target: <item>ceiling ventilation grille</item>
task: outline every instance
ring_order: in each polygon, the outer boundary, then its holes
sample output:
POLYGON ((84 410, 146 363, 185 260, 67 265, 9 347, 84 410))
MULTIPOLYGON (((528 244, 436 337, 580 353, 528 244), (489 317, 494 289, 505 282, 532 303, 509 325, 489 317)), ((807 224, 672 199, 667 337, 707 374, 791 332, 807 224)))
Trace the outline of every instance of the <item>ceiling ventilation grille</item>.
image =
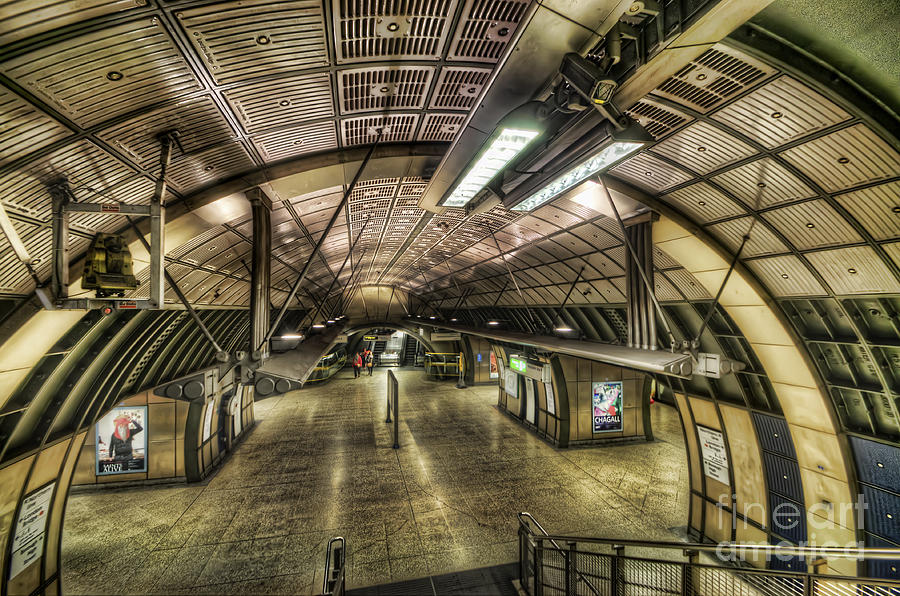
POLYGON ((341 105, 341 112, 345 114, 384 109, 418 109, 424 107, 425 98, 435 70, 431 67, 399 66, 400 67, 342 70, 339 77, 339 93, 341 105))
POLYGON ((684 67, 655 90, 655 94, 686 105, 704 114, 722 102, 738 94, 776 72, 774 69, 734 49, 717 45, 684 67))
POLYGON ((449 21, 453 14, 456 0, 334 0, 334 16, 338 63, 356 62, 386 58, 401 59, 440 59, 447 34, 449 21))
POLYGON ((337 137, 334 122, 328 121, 299 127, 271 132, 259 135, 252 139, 266 161, 275 161, 302 154, 337 149, 337 137))
POLYGON ((658 102, 648 99, 643 99, 625 113, 636 119, 657 141, 674 130, 691 121, 691 117, 658 102))
POLYGON ((56 43, 24 54, 3 63, 2 72, 49 103, 80 126, 89 127, 145 106, 182 96, 201 87, 167 33, 157 20, 144 18, 138 21, 110 27, 56 43))
POLYGON ((531 0, 467 0, 448 55, 449 60, 464 60, 494 63, 499 59, 514 33, 531 0))
POLYGON ((410 142, 418 119, 418 114, 394 114, 386 117, 382 116, 369 116, 341 120, 342 145, 349 146, 373 143, 378 137, 377 127, 386 127, 385 131, 381 138, 381 143, 396 142, 410 142))
POLYGON ((492 72, 488 69, 477 69, 458 67, 444 67, 438 77, 435 90, 430 103, 430 108, 468 110, 474 107, 477 99, 492 72))
POLYGON ((207 65, 212 75, 220 85, 281 72, 293 72, 299 69, 327 65, 322 2, 315 0, 281 1, 249 0, 236 0, 176 11, 175 15, 187 32, 198 53, 207 65))
POLYGON ((443 141, 450 142, 459 130, 465 118, 464 114, 426 114, 421 130, 418 136, 420 141, 443 141))
POLYGON ((251 134, 277 127, 294 125, 299 122, 308 120, 333 117, 335 112, 333 104, 330 79, 328 74, 316 74, 250 84, 226 91, 223 95, 234 109, 246 131, 251 134))
POLYGON ((374 187, 364 187, 354 189, 350 196, 349 201, 351 204, 375 201, 379 199, 389 199, 394 195, 395 186, 376 186, 374 187))

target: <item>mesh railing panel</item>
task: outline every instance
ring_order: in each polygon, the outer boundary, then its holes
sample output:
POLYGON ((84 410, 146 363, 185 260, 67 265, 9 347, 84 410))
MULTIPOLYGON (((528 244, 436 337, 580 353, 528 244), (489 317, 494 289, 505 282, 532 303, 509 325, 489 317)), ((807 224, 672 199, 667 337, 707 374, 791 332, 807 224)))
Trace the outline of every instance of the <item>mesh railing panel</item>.
POLYGON ((576 551, 575 558, 578 581, 576 591, 577 596, 609 596, 613 594, 610 583, 612 557, 608 555, 590 552, 576 551))
POLYGON ((765 575, 760 573, 744 572, 735 569, 699 567, 694 567, 691 571, 691 585, 696 594, 727 594, 737 596, 802 596, 804 589, 803 580, 795 577, 772 575, 765 575))
POLYGON ((546 548, 538 547, 535 555, 539 557, 542 563, 541 569, 542 573, 541 581, 544 596, 554 596, 566 594, 566 559, 565 554, 552 547, 546 548))
POLYGON ((637 596, 678 595, 682 593, 682 565, 675 563, 658 562, 646 560, 622 558, 620 562, 621 573, 620 578, 625 594, 637 596))
POLYGON ((875 585, 867 583, 865 579, 852 581, 850 580, 834 580, 818 578, 814 578, 812 593, 817 596, 900 596, 900 585, 875 585))

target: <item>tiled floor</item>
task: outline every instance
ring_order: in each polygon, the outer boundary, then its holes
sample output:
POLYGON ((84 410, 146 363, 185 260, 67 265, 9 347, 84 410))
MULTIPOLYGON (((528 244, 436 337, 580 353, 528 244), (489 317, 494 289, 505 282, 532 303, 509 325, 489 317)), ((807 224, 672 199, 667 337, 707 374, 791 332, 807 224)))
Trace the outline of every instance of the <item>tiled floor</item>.
POLYGON ((385 417, 385 371, 355 380, 346 372, 324 385, 259 402, 255 407, 259 424, 223 467, 207 483, 81 492, 69 498, 63 543, 65 593, 319 593, 327 539, 340 534, 349 540, 348 587, 365 586, 516 561, 516 513, 529 510, 552 533, 672 540, 671 528, 684 527, 687 517, 687 470, 681 431, 675 410, 658 404, 651 407, 657 442, 556 451, 495 408, 497 387, 455 389, 452 382, 428 381, 420 370, 397 370, 401 391, 400 450, 393 450, 385 417))

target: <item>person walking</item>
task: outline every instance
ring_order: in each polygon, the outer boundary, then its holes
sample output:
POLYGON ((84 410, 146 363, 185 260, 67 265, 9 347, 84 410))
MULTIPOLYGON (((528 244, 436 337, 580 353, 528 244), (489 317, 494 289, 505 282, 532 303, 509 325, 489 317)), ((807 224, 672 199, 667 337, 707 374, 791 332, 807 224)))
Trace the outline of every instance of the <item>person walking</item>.
POLYGON ((356 352, 356 354, 354 355, 352 363, 354 371, 354 378, 358 378, 360 375, 361 369, 363 362, 362 356, 360 352, 356 352))
POLYGON ((374 358, 373 353, 367 349, 365 357, 365 363, 368 370, 368 376, 372 376, 373 372, 374 362, 374 358))

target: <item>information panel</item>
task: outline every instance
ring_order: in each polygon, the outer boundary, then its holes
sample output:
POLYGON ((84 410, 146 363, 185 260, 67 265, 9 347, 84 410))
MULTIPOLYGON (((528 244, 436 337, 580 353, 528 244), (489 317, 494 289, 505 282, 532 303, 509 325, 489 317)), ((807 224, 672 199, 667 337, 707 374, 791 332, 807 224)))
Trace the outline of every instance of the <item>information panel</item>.
POLYGON ((505 372, 505 389, 506 393, 518 399, 518 376, 514 370, 508 369, 505 372))
POLYGON ((147 418, 147 406, 116 407, 96 424, 96 474, 101 475, 141 472, 147 472, 146 434, 144 430, 147 418))
POLYGON ((701 426, 697 426, 698 434, 700 440, 704 471, 705 475, 718 481, 726 485, 730 485, 728 470, 728 459, 723 435, 721 432, 701 426))
POLYGON ((211 399, 206 405, 204 421, 202 441, 205 442, 210 438, 212 431, 212 422, 215 403, 215 399, 211 399))
POLYGON ((55 483, 51 483, 25 497, 18 516, 13 540, 10 573, 10 578, 13 578, 42 556, 46 525, 49 514, 50 503, 55 483))
POLYGON ((550 414, 554 415, 556 414, 555 403, 555 397, 553 391, 552 383, 545 383, 546 400, 547 406, 547 410, 550 414))
POLYGON ((618 431, 622 431, 622 413, 623 383, 619 381, 592 382, 593 433, 598 433, 618 431))

